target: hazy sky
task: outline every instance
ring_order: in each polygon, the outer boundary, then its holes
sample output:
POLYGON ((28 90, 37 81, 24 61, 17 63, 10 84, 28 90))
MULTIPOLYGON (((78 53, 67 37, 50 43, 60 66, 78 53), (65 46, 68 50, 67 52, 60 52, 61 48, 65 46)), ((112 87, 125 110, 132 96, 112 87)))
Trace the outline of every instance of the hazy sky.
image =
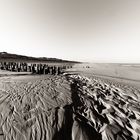
POLYGON ((0 0, 0 51, 6 51, 11 53, 15 53, 32 56, 36 56, 53 57, 72 60, 88 61, 99 62, 140 62, 140 0, 0 0))

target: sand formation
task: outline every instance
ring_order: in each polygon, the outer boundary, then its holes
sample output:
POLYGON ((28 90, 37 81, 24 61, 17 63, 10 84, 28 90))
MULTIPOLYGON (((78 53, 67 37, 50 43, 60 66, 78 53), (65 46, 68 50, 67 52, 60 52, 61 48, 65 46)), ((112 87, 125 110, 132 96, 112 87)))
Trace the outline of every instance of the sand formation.
POLYGON ((132 96, 126 92, 112 85, 103 82, 98 79, 90 79, 77 75, 70 75, 66 74, 65 76, 54 76, 48 75, 47 77, 41 76, 28 76, 23 78, 22 76, 14 77, 1 77, 0 87, 1 91, 0 98, 0 139, 5 140, 13 139, 14 140, 73 140, 94 140, 92 139, 101 140, 140 140, 140 103, 136 96, 132 96))
POLYGON ((32 72, 34 74, 45 74, 58 75, 62 73, 65 69, 72 67, 73 66, 50 66, 46 64, 34 64, 36 63, 31 64, 33 63, 29 64, 24 62, 20 63, 14 62, 1 62, 0 64, 0 68, 1 70, 5 70, 17 72, 32 72))
MULTIPOLYGON (((74 106, 76 114, 80 115, 79 119, 81 123, 86 122, 95 132, 95 134, 99 136, 99 139, 106 140, 139 140, 140 138, 140 101, 138 97, 140 97, 140 96, 135 96, 133 93, 131 94, 126 91, 119 88, 113 85, 110 85, 98 79, 90 79, 76 75, 69 76, 72 78, 72 85, 73 93, 73 101, 75 104, 74 106)), ((140 92, 136 94, 140 94, 140 92)))
POLYGON ((127 91, 121 89, 113 85, 110 85, 96 78, 89 79, 85 77, 77 75, 65 74, 66 75, 56 76, 49 75, 43 76, 37 75, 11 77, 0 77, 0 87, 1 91, 0 98, 0 139, 5 140, 50 140, 94 140, 92 139, 101 140, 140 140, 140 103, 137 96, 134 96, 127 93, 127 91))

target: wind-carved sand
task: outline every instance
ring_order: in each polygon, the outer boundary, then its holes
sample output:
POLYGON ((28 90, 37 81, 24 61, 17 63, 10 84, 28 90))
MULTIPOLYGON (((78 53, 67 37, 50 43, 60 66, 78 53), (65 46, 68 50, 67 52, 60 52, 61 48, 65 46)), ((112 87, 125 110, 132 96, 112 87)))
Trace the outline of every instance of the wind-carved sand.
POLYGON ((31 75, 25 76, 12 76, 0 77, 0 140, 69 140, 94 140, 92 139, 101 140, 140 140, 140 99, 139 101, 140 94, 139 90, 133 91, 134 93, 129 92, 129 87, 125 88, 117 87, 117 85, 96 77, 89 78, 75 74, 64 74, 66 75, 56 76, 49 75, 45 76, 35 76, 31 75))
POLYGON ((59 76, 28 76, 26 77, 21 76, 17 77, 4 77, 0 78, 0 139, 9 140, 13 139, 14 140, 29 140, 34 139, 38 140, 53 139, 54 134, 61 128, 63 117, 62 118, 64 111, 63 106, 71 104, 71 96, 70 87, 65 77, 59 76))
MULTIPOLYGON (((110 85, 98 79, 90 79, 76 75, 72 75, 71 78, 75 80, 72 81, 73 97, 73 102, 75 98, 75 106, 74 104, 75 113, 76 113, 78 117, 79 115, 78 122, 85 124, 84 129, 86 129, 86 125, 88 125, 92 130, 92 134, 95 134, 95 138, 97 139, 108 140, 125 140, 123 139, 129 140, 133 139, 136 140, 140 139, 140 100, 138 100, 138 96, 133 96, 133 94, 131 94, 126 91, 116 87, 114 85, 110 85)), ((84 137, 84 132, 82 136, 81 134, 82 139, 87 139, 89 138, 85 138, 84 137)), ((94 135, 90 138, 91 140, 94 136, 94 135)), ((76 132, 79 131, 78 127, 76 132)), ((139 95, 140 93, 136 94, 139 95)), ((85 132, 84 130, 81 131, 85 132)), ((85 135, 88 135, 88 131, 87 134, 85 135)))

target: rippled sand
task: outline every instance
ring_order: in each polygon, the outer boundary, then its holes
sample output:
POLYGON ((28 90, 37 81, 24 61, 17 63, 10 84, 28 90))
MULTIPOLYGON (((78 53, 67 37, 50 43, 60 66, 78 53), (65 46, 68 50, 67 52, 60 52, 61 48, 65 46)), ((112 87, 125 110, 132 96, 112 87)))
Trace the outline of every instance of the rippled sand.
POLYGON ((58 76, 44 75, 46 76, 33 75, 19 76, 4 76, 0 77, 0 140, 69 140, 94 140, 92 139, 101 140, 140 140, 140 93, 139 89, 115 82, 94 76, 90 78, 76 74, 63 74, 65 75, 58 76))
POLYGON ((70 86, 68 82, 65 77, 59 76, 18 76, 10 77, 1 77, 0 80, 0 139, 15 139, 13 140, 35 139, 39 140, 44 139, 52 139, 55 132, 60 127, 61 129, 61 122, 58 122, 58 118, 60 118, 62 122, 63 118, 60 116, 64 114, 63 107, 72 103, 71 98, 71 91, 70 86))

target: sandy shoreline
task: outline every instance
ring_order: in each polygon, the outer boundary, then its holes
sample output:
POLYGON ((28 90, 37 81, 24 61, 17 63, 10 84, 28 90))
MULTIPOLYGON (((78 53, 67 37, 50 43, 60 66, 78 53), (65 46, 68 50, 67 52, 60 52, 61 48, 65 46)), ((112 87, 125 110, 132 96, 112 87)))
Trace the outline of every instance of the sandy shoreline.
POLYGON ((99 140, 121 140, 125 139, 136 140, 140 138, 140 94, 139 90, 130 88, 132 87, 121 85, 123 86, 119 88, 114 82, 110 83, 104 79, 97 77, 93 77, 89 78, 85 76, 78 75, 68 73, 70 74, 59 75, 61 76, 43 75, 22 75, 14 76, 16 75, 6 76, 0 77, 0 139, 5 140, 13 139, 14 140, 46 140, 44 139, 53 140, 91 140, 95 138, 99 140))

